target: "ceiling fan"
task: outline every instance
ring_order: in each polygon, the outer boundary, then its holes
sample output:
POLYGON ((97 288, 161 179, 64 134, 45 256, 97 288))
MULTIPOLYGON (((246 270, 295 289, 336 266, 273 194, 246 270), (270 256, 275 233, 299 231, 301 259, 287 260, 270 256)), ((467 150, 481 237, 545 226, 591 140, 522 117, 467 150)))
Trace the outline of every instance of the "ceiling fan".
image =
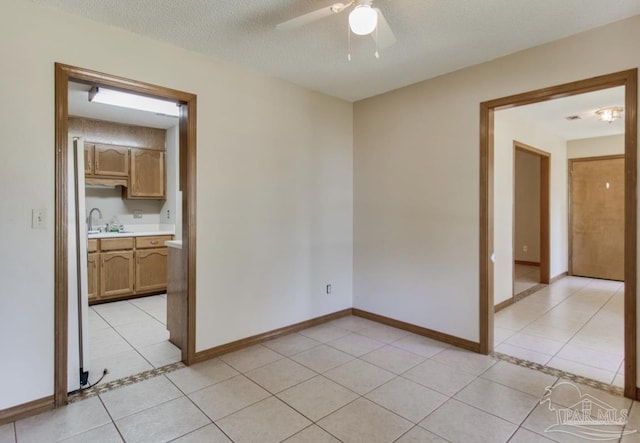
POLYGON ((284 31, 301 27, 310 23, 335 14, 338 14, 354 6, 349 14, 349 28, 354 34, 361 35, 371 35, 377 42, 378 48, 386 48, 393 45, 396 41, 395 36, 384 16, 378 8, 372 7, 373 0, 353 0, 347 3, 335 3, 331 5, 302 15, 276 25, 276 29, 284 31))

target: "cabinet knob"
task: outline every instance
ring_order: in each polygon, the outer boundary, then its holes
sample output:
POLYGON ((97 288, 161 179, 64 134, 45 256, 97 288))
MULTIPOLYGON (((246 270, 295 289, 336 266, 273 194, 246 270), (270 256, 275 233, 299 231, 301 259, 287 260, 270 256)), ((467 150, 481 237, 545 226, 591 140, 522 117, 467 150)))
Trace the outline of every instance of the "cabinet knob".
POLYGON ((154 245, 159 243, 158 242, 157 240, 152 240, 150 243, 154 245))

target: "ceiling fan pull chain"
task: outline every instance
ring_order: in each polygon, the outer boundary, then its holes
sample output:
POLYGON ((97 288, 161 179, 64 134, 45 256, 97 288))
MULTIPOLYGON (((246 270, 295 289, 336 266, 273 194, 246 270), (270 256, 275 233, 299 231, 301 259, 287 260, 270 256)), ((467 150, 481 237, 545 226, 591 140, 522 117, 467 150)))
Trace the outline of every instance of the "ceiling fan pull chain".
POLYGON ((347 23, 348 42, 348 54, 347 58, 350 63, 351 60, 351 32, 349 24, 347 23))
POLYGON ((380 58, 378 50, 378 26, 376 26, 375 31, 375 50, 374 54, 377 60, 378 59, 380 58))

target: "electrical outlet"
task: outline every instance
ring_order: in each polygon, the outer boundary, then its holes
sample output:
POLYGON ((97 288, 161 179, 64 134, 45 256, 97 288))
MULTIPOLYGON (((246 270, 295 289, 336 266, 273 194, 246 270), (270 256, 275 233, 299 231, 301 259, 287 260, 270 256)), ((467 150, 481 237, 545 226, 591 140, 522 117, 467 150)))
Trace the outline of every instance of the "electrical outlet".
POLYGON ((331 294, 332 289, 332 285, 331 284, 327 284, 326 287, 326 294, 331 294))
POLYGON ((45 229, 46 227, 46 209, 33 209, 32 212, 32 229, 45 229))
POLYGON ((170 211, 171 210, 167 209, 167 213, 166 217, 167 215, 167 220, 170 220, 170 211))
POLYGON ((524 251, 522 252, 526 252, 528 251, 528 247, 527 245, 523 245, 522 250, 524 251))
POLYGON ((142 214, 141 210, 137 209, 135 209, 133 215, 135 220, 136 219, 140 219, 142 218, 142 214))

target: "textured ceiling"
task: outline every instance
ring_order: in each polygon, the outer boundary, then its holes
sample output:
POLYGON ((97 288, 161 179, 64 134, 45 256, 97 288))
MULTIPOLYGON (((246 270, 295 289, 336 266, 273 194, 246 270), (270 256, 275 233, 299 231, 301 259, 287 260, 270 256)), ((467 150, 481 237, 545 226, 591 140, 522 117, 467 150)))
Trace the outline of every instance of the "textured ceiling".
POLYGON ((290 31, 276 31, 275 24, 332 4, 334 0, 25 0, 47 5, 199 52, 293 82, 302 86, 348 100, 358 100, 492 59, 628 17, 640 14, 640 0, 374 0, 374 5, 381 9, 398 39, 395 45, 380 51, 380 60, 373 57, 375 49, 372 38, 353 36, 351 40, 352 62, 347 61, 347 11, 290 31))

